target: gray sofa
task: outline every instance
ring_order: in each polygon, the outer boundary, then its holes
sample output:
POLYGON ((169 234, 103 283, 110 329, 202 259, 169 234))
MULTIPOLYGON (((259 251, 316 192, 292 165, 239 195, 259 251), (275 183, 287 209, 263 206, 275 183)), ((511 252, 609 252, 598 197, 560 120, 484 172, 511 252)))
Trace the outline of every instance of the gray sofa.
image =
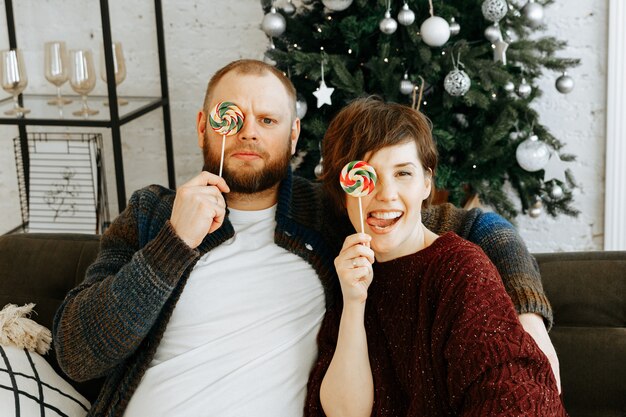
MULTIPOLYGON (((560 360, 563 394, 567 410, 572 417, 626 417, 626 252, 578 252, 572 253, 538 254, 536 258, 539 264, 545 288, 554 308, 555 323, 551 336, 560 360)), ((35 320, 50 328, 55 311, 69 289, 81 282, 86 268, 94 259, 98 250, 98 236, 68 234, 13 234, 0 237, 0 308, 8 303, 21 304, 32 302, 37 303, 35 320)), ((94 400, 102 381, 91 381, 83 384, 75 383, 75 387, 89 399, 94 400)), ((58 370, 54 354, 48 354, 47 359, 58 370)))

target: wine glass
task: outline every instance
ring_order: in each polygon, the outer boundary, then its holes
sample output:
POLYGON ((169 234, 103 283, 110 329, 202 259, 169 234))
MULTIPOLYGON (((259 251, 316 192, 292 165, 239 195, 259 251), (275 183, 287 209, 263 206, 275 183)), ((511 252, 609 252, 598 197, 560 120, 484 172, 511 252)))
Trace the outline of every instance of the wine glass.
POLYGON ((45 65, 45 78, 57 88, 57 97, 47 102, 49 103, 47 104, 61 106, 71 103, 72 100, 62 97, 61 92, 61 86, 69 80, 68 69, 68 57, 65 42, 59 41, 53 41, 44 43, 45 65))
MULTIPOLYGON (((126 65, 121 42, 112 42, 113 67, 116 86, 123 82, 126 77, 126 65)), ((104 46, 101 47, 100 62, 101 78, 105 83, 107 82, 106 65, 104 46)), ((123 99, 118 96, 118 105, 124 105, 128 104, 128 100, 123 99)), ((104 105, 108 105, 107 101, 104 105)))
POLYGON ((94 115, 99 113, 99 111, 88 107, 87 102, 87 94, 91 92, 94 88, 96 83, 96 75, 94 67, 93 55, 90 49, 70 50, 70 84, 73 90, 82 96, 82 109, 74 112, 73 115, 78 116, 85 116, 94 115))
POLYGON ((1 87, 7 92, 13 95, 14 104, 14 108, 3 113, 10 115, 22 116, 31 110, 20 106, 18 99, 19 94, 24 90, 28 83, 23 57, 21 51, 17 49, 0 51, 0 57, 1 61, 0 70, 1 87))

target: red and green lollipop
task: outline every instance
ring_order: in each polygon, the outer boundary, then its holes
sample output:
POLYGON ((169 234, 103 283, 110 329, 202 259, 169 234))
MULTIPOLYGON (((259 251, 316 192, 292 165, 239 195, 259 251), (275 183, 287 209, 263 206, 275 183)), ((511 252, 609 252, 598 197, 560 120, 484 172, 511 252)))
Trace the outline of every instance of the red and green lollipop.
POLYGON ((225 142, 226 136, 231 136, 237 134, 243 126, 245 117, 242 112, 234 103, 225 101, 217 104, 214 109, 209 120, 212 129, 223 137, 219 172, 219 176, 222 176, 223 164, 224 158, 225 142))
POLYGON ((340 174, 340 183, 344 191, 351 196, 359 198, 359 208, 361 224, 361 232, 364 233, 364 227, 361 197, 369 195, 374 190, 377 180, 376 172, 373 167, 363 161, 352 161, 344 166, 340 174))

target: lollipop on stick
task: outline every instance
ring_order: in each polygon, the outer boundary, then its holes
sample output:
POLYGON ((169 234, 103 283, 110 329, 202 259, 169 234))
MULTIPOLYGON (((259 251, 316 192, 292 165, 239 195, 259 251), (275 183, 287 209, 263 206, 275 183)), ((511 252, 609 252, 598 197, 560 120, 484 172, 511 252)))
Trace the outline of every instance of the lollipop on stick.
POLYGON ((209 120, 212 129, 219 134, 222 134, 222 146, 219 173, 220 178, 222 174, 224 157, 225 143, 226 136, 231 136, 236 134, 243 127, 244 119, 243 113, 234 103, 225 101, 217 104, 214 109, 209 120))
POLYGON ((361 197, 369 195, 374 189, 377 180, 377 176, 373 167, 363 161, 352 161, 345 165, 342 170, 340 176, 340 183, 344 191, 348 194, 354 197, 358 197, 361 229, 361 233, 365 233, 361 197))

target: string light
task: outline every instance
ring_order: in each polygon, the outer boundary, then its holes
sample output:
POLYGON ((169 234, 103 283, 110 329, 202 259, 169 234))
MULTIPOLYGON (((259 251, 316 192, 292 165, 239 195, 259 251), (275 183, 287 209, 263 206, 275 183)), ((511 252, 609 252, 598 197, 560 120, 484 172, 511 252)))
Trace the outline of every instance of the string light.
POLYGON ((388 60, 388 58, 384 58, 384 62, 386 63, 390 62, 388 60))
POLYGON ((348 54, 351 54, 352 53, 352 49, 350 47, 348 50, 348 54))
POLYGON ((444 55, 447 53, 444 51, 442 51, 441 54, 444 55))
POLYGON ((320 34, 322 31, 321 27, 318 27, 317 30, 320 34))

